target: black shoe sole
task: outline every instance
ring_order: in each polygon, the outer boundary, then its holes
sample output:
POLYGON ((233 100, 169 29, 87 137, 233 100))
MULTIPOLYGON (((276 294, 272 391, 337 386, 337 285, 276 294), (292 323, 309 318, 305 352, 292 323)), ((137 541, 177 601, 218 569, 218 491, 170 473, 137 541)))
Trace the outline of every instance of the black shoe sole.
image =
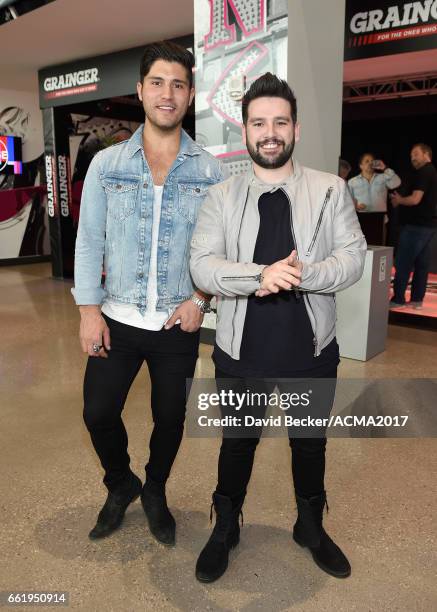
MULTIPOLYGON (((229 562, 225 564, 227 565, 218 573, 212 576, 205 577, 203 576, 198 576, 197 571, 196 574, 196 579, 200 582, 205 584, 214 582, 224 575, 228 567, 229 562)), ((236 541, 232 543, 231 544, 229 548, 229 552, 236 548, 239 543, 240 539, 239 540, 239 536, 236 541)))
POLYGON ((311 549, 303 542, 296 537, 293 532, 293 538, 296 543, 303 548, 308 548, 311 553, 313 559, 317 566, 326 573, 334 577, 339 578, 348 578, 351 574, 351 569, 346 573, 337 573, 319 561, 311 549))
POLYGON ((136 494, 132 499, 126 507, 122 518, 118 524, 110 531, 102 535, 92 536, 90 531, 89 535, 88 533, 88 538, 93 541, 94 541, 106 538, 110 536, 121 527, 122 524, 124 519, 125 513, 130 504, 134 502, 140 497, 140 493, 136 494))

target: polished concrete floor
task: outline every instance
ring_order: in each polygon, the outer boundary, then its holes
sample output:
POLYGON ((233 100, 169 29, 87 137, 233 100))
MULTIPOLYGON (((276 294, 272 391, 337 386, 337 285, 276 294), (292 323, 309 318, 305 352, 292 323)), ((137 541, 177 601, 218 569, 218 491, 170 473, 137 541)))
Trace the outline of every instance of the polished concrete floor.
MULTIPOLYGON (((296 513, 291 494, 289 454, 285 438, 265 439, 260 445, 245 509, 241 544, 233 554, 228 572, 219 582, 208 586, 199 584, 194 577, 195 560, 210 532, 209 515, 210 494, 215 484, 218 440, 184 438, 168 488, 169 503, 178 523, 178 545, 169 551, 150 538, 139 502, 129 508, 122 528, 105 541, 91 542, 86 536, 105 497, 100 470, 81 419, 81 388, 85 359, 78 345, 78 315, 70 294, 70 284, 50 279, 49 264, 0 268, 0 359, 1 451, 3 471, 1 482, 1 591, 69 591, 71 609, 124 611, 151 610, 276 612, 281 611, 436 611, 437 602, 436 480, 437 450, 436 439, 330 439, 328 446, 327 487, 330 505, 325 527, 349 555, 353 573, 347 581, 329 577, 317 568, 307 552, 295 545, 289 533, 296 513)), ((344 377, 437 377, 437 333, 391 326, 386 352, 366 363, 343 360, 339 374, 344 377)), ((128 399, 125 415, 133 468, 141 475, 146 458, 150 424, 148 372, 144 368, 135 382, 128 399)), ((197 375, 211 376, 210 346, 202 346, 197 375)))

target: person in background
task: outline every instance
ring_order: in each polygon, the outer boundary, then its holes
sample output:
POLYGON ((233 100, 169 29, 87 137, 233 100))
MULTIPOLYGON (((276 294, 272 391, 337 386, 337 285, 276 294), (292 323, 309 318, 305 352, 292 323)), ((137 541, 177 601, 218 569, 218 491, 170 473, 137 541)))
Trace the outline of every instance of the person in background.
POLYGON ((339 167, 338 174, 343 180, 347 180, 348 177, 351 171, 351 167, 350 163, 346 160, 340 158, 339 161, 339 167))
POLYGON ((360 222, 368 243, 379 245, 385 244, 386 237, 387 209, 387 200, 388 190, 394 189, 400 186, 401 180, 392 169, 388 168, 382 160, 376 160, 372 153, 363 153, 359 159, 360 174, 350 179, 348 183, 357 211, 366 215, 359 215, 360 222))
POLYGON ((388 190, 394 189, 400 186, 401 180, 397 174, 392 169, 388 168, 382 160, 376 160, 372 153, 363 153, 359 159, 359 166, 362 173, 348 180, 348 184, 355 202, 357 211, 369 213, 374 212, 383 213, 387 213, 387 198, 388 190))
POLYGON ((407 196, 402 196, 396 192, 391 195, 391 202, 394 207, 401 207, 400 214, 401 229, 396 254, 395 264, 396 272, 393 286, 394 294, 390 302, 390 308, 400 308, 406 305, 405 294, 411 272, 413 272, 411 288, 410 305, 417 310, 422 308, 426 291, 431 255, 431 243, 437 226, 437 171, 432 162, 432 148, 424 143, 418 143, 412 147, 410 156, 412 165, 415 170, 411 194, 407 196))

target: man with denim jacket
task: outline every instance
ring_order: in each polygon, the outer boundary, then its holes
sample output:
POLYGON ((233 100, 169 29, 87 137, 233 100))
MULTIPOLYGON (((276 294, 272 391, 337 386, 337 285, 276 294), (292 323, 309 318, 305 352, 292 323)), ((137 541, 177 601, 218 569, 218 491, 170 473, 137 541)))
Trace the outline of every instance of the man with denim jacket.
MULTIPOLYGON (((242 99, 243 140, 253 161, 253 169, 242 176, 235 176, 211 188, 200 212, 192 241, 191 271, 198 288, 217 296, 217 331, 213 356, 218 388, 244 396, 246 390, 255 390, 254 396, 263 397, 259 390, 279 388, 294 389, 295 382, 286 379, 320 379, 315 388, 323 414, 329 416, 334 396, 339 353, 335 335, 335 292, 350 286, 360 278, 364 265, 366 246, 349 190, 342 178, 301 166, 292 155, 295 143, 299 138, 295 96, 287 84, 268 72, 255 81, 242 99)), ((229 550, 238 544, 240 532, 238 518, 245 498, 260 432, 228 429, 224 434, 219 458, 217 487, 213 495, 217 523, 197 562, 196 575, 201 582, 213 582, 227 570, 229 550)), ((317 565, 332 576, 347 577, 351 570, 348 559, 323 529, 322 518, 326 497, 324 486, 326 436, 324 428, 318 437, 306 437, 302 431, 296 436, 289 432, 289 442, 292 449, 292 469, 298 517, 292 533, 296 542, 309 548, 317 565)))
POLYGON ((198 354, 199 332, 203 317, 209 306, 207 296, 193 286, 189 268, 189 245, 199 209, 209 186, 223 180, 221 167, 215 158, 200 148, 180 126, 194 95, 192 83, 193 54, 175 43, 163 42, 147 46, 140 67, 141 80, 137 85, 138 96, 143 103, 146 119, 130 139, 99 152, 92 161, 85 180, 75 254, 75 286, 72 291, 81 314, 80 339, 83 351, 89 355, 84 382, 84 419, 105 473, 103 481, 108 490, 107 499, 89 536, 94 539, 109 535, 120 525, 128 505, 140 495, 152 534, 163 544, 175 544, 175 522, 166 503, 165 485, 182 439, 185 414, 186 379, 193 377, 198 354), (151 403, 154 425, 150 440, 150 451, 145 484, 130 470, 127 435, 121 416, 129 388, 145 360, 148 366, 151 380, 151 403), (105 274, 105 282, 101 285, 102 268, 105 274))

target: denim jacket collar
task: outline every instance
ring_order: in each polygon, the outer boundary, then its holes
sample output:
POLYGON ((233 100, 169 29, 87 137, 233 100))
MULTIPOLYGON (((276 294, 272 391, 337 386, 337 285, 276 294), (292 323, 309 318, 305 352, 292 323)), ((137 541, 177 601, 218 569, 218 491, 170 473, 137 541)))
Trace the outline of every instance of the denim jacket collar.
MULTIPOLYGON (((185 130, 181 129, 181 141, 178 156, 190 156, 199 155, 202 151, 201 147, 194 142, 185 130)), ((144 124, 141 124, 128 141, 128 157, 131 157, 141 149, 143 145, 143 134, 144 124)))

